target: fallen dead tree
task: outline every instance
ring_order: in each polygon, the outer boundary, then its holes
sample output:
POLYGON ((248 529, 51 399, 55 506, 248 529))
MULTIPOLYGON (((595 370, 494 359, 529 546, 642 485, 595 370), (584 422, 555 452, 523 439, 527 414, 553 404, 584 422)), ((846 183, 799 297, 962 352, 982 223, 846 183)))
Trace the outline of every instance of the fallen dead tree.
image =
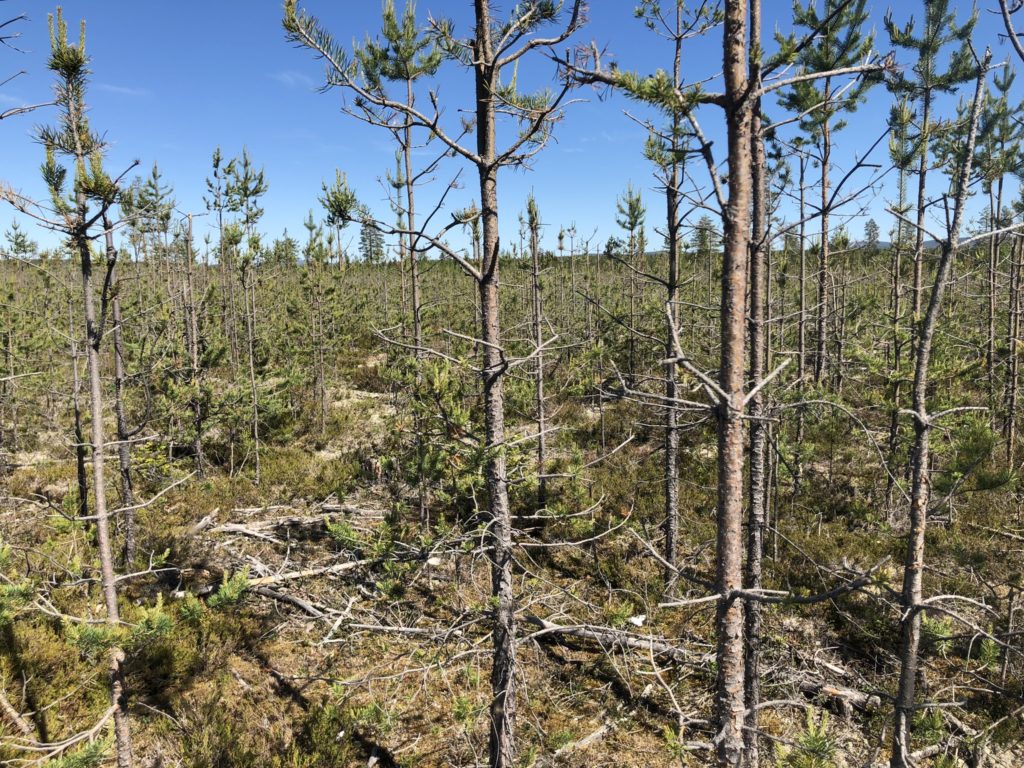
MULTIPOLYGON (((284 583, 316 576, 341 574, 370 565, 379 561, 368 559, 349 561, 313 568, 284 572, 273 575, 247 579, 245 586, 246 590, 262 587, 268 587, 284 583)), ((224 582, 212 582, 199 588, 193 593, 199 596, 206 596, 216 591, 222 586, 224 582)), ((175 597, 182 597, 186 593, 182 592, 175 593, 175 597)))
POLYGON ((880 696, 843 686, 834 685, 819 681, 811 680, 800 681, 799 688, 801 692, 813 698, 823 698, 828 700, 838 707, 842 712, 847 713, 853 708, 863 712, 870 712, 878 709, 882 704, 880 696))
POLYGON ((211 533, 221 533, 242 535, 267 540, 277 541, 270 534, 283 531, 297 531, 322 533, 326 531, 327 525, 332 519, 337 517, 380 518, 384 512, 375 509, 345 505, 324 505, 324 512, 314 515, 291 515, 242 523, 238 522, 230 522, 212 526, 212 520, 204 526, 194 526, 192 532, 198 532, 205 530, 211 533))
POLYGON ((529 614, 524 619, 540 629, 526 636, 522 640, 537 640, 547 636, 567 636, 592 642, 601 646, 603 650, 618 648, 642 651, 649 654, 664 656, 681 663, 704 663, 714 657, 710 654, 695 654, 675 644, 663 639, 595 625, 560 625, 529 614))
POLYGON ((369 565, 378 561, 371 559, 350 561, 308 569, 285 572, 270 576, 249 579, 247 583, 249 587, 268 586, 315 576, 340 574, 369 565))
MULTIPOLYGON (((384 515, 384 510, 380 509, 333 502, 327 502, 311 507, 321 511, 317 514, 308 515, 294 514, 249 522, 228 522, 217 525, 218 509, 205 516, 186 531, 190 536, 205 532, 215 533, 264 534, 275 531, 291 529, 318 529, 326 527, 326 522, 332 518, 341 516, 365 519, 381 519, 384 515)), ((261 513, 288 511, 298 512, 297 507, 283 504, 260 507, 239 507, 231 510, 231 516, 250 518, 261 513)))

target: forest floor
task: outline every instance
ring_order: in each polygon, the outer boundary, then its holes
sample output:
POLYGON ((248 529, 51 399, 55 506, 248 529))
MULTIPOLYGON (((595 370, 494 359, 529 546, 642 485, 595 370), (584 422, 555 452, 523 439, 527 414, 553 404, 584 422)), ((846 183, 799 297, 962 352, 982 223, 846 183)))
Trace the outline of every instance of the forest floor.
MULTIPOLYGON (((382 482, 379 458, 387 438, 388 395, 351 389, 332 393, 332 425, 343 425, 325 445, 267 446, 261 486, 219 473, 178 485, 138 514, 144 541, 156 542, 147 578, 130 581, 125 597, 137 606, 162 606, 176 618, 173 632, 155 638, 130 658, 128 670, 137 753, 145 766, 476 766, 485 764, 489 691, 489 567, 481 528, 436 524, 428 535, 408 522, 410 504, 382 482)), ((662 598, 639 577, 658 569, 638 535, 596 535, 577 547, 556 546, 566 532, 595 529, 570 522, 560 533, 531 532, 519 560, 519 729, 524 766, 696 766, 706 764, 714 679, 713 612, 704 604, 678 610, 657 607, 662 598)), ((763 696, 779 702, 760 717, 781 766, 820 768, 882 765, 893 673, 861 654, 840 618, 880 622, 869 592, 850 596, 834 612, 768 607, 764 610, 763 696), (814 733, 825 735, 821 762, 799 762, 814 750, 814 733)), ((16 455, 11 496, 33 500, 0 515, 3 540, 22 547, 39 547, 57 531, 64 547, 81 545, 87 533, 55 515, 74 486, 73 465, 56 435, 49 450, 16 455)), ((80 663, 100 664, 99 658, 62 659, 44 624, 18 630, 8 664, 52 672, 50 681, 25 683, 25 704, 56 699, 80 663)), ((937 688, 961 661, 953 638, 928 660, 925 676, 937 688)), ((38 718, 59 732, 101 693, 101 685, 77 705, 65 703, 38 718)), ((949 713, 918 728, 934 740, 958 727, 966 740, 982 731, 949 713)), ((713 537, 707 520, 693 519, 691 549, 695 563, 710 562, 713 537)), ((1010 743, 989 750, 991 768, 1024 766, 1024 748, 1010 743)), ((171 477, 168 457, 139 450, 138 474, 171 477)), ((701 589, 680 584, 672 598, 700 597, 701 589)), ((68 613, 100 609, 70 600, 60 608, 68 613)), ((651 448, 638 443, 630 448, 638 462, 651 448)), ((693 444, 692 455, 707 454, 707 445, 693 444)), ((944 765, 938 753, 921 764, 944 765)))

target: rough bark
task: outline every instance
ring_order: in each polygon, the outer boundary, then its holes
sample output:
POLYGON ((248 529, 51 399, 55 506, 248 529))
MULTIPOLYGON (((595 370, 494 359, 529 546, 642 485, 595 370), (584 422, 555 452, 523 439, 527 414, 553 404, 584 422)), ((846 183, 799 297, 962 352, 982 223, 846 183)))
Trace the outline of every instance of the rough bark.
POLYGON ((489 765, 493 768, 511 768, 517 762, 514 727, 516 706, 515 669, 515 598, 512 580, 513 536, 506 469, 503 382, 504 365, 501 350, 502 337, 499 310, 499 254, 498 165, 496 157, 496 116, 494 94, 498 73, 491 39, 492 23, 489 0, 475 0, 475 47, 476 133, 482 234, 479 291, 483 368, 482 372, 485 436, 488 457, 485 468, 491 545, 491 574, 494 617, 493 628, 493 657, 491 675, 492 700, 489 709, 489 765))
POLYGON ((716 591, 721 595, 716 614, 716 639, 717 675, 715 699, 718 730, 715 741, 719 767, 743 765, 743 729, 745 718, 744 685, 744 604, 733 596, 743 583, 743 480, 745 427, 743 418, 747 267, 750 240, 751 168, 751 107, 748 100, 747 47, 747 0, 729 0, 725 6, 723 52, 728 150, 728 199, 725 212, 721 307, 721 342, 719 384, 724 396, 717 409, 718 443, 718 488, 716 554, 716 591))
MULTIPOLYGON (((765 375, 766 359, 765 334, 767 309, 766 302, 767 197, 766 164, 764 137, 761 131, 760 98, 751 105, 752 164, 751 169, 752 203, 749 273, 750 288, 749 333, 750 378, 752 387, 759 387, 765 375)), ((766 496, 766 471, 767 423, 764 419, 764 392, 759 390, 749 402, 750 428, 749 498, 747 554, 745 586, 749 589, 760 589, 762 585, 766 496)), ((745 760, 750 767, 759 765, 758 706, 760 700, 760 679, 761 605, 756 601, 748 601, 745 607, 745 697, 746 701, 745 760)), ((760 87, 760 48, 761 26, 760 0, 752 0, 750 7, 750 79, 753 88, 760 87)))

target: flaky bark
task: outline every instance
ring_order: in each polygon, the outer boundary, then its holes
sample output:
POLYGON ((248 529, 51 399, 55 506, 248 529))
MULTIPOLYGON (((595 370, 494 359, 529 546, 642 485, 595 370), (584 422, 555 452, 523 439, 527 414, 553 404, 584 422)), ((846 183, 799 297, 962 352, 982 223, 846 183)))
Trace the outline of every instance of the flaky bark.
POLYGON ((728 201, 725 209, 721 307, 721 342, 719 384, 724 396, 718 407, 718 477, 716 589, 721 597, 717 605, 716 636, 717 683, 715 696, 718 731, 715 741, 719 767, 742 766, 744 746, 743 731, 745 718, 744 605, 733 593, 742 587, 744 464, 744 362, 748 249, 750 243, 751 169, 751 106, 748 100, 747 47, 747 0, 729 0, 725 7, 723 49, 728 148, 728 201))
POLYGON ((482 377, 487 459, 485 473, 489 496, 492 592, 494 603, 493 643, 494 652, 491 675, 492 700, 490 705, 489 762, 491 768, 510 768, 517 763, 514 726, 516 706, 515 669, 515 599, 512 580, 513 536, 506 469, 503 383, 504 365, 501 352, 502 341, 499 308, 498 164, 496 158, 496 116, 493 92, 497 84, 497 72, 491 38, 492 26, 489 0, 474 0, 476 24, 475 35, 476 62, 474 68, 477 105, 476 111, 477 163, 481 208, 482 241, 479 290, 483 366, 482 377))
MULTIPOLYGON (((751 108, 752 162, 751 166, 752 204, 750 256, 750 322, 749 345, 751 387, 759 387, 765 375, 766 359, 765 335, 767 308, 766 304, 767 282, 766 264, 767 234, 767 192, 765 147, 760 114, 760 99, 756 99, 751 108)), ((759 390, 749 402, 750 426, 749 504, 746 576, 746 589, 762 588, 762 567, 767 494, 766 471, 767 423, 764 419, 764 394, 759 390)), ((758 709, 760 698, 759 662, 761 626, 760 605, 757 601, 748 601, 745 607, 745 697, 746 703, 745 760, 748 766, 759 766, 758 709)), ((753 88, 760 87, 761 62, 759 57, 761 30, 760 0, 752 0, 750 10, 750 33, 751 37, 750 76, 753 88)))

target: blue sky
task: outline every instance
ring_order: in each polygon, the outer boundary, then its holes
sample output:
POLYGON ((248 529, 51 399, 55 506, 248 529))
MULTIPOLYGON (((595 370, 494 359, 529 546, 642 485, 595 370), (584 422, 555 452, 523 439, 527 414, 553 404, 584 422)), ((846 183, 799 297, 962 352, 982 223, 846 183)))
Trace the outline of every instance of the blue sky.
MULTIPOLYGON (((270 187, 260 228, 270 238, 286 229, 295 237, 303 236, 302 222, 311 206, 319 217, 317 198, 321 183, 341 168, 362 198, 383 216, 388 209, 380 179, 394 164, 394 150, 387 135, 342 113, 340 92, 317 93, 323 69, 308 53, 285 42, 278 0, 224 0, 157 2, 118 0, 64 0, 63 9, 71 25, 85 17, 93 74, 89 97, 92 125, 109 140, 108 169, 117 173, 137 158, 143 175, 157 162, 166 180, 174 186, 179 209, 201 212, 211 153, 219 144, 226 156, 238 155, 245 144, 256 164, 264 166, 270 187)), ((614 95, 603 99, 585 89, 556 130, 556 141, 540 155, 531 170, 504 172, 500 190, 506 244, 518 240, 518 214, 529 191, 534 190, 547 228, 545 245, 554 247, 558 226, 574 223, 582 236, 597 231, 596 244, 616 233, 615 201, 630 182, 645 192, 651 243, 661 241, 653 231, 663 210, 649 166, 641 155, 646 131, 622 113, 625 108, 642 117, 645 112, 614 95)), ((8 0, 0 5, 3 18, 25 11, 30 19, 20 24, 22 54, 0 48, 0 81, 22 68, 28 73, 0 87, 0 109, 48 98, 46 14, 54 7, 39 0, 8 0)), ((622 67, 647 72, 670 64, 670 49, 633 18, 632 0, 591 0, 590 22, 577 39, 607 47, 622 67)), ((31 136, 33 126, 53 120, 53 109, 0 122, 0 178, 31 196, 43 197, 38 168, 43 153, 31 136)), ((380 25, 378 0, 307 0, 303 4, 344 42, 374 33, 380 25)), ((890 98, 883 88, 875 88, 838 138, 835 159, 842 169, 883 130, 890 98)), ((687 44, 683 68, 690 80, 714 76, 720 68, 720 30, 687 44)), ((437 82, 452 121, 458 109, 471 105, 472 89, 454 65, 444 67, 437 82)), ((466 0, 419 0, 419 12, 451 17, 467 32, 472 5, 466 0)), ((420 208, 426 205, 460 166, 468 186, 451 199, 456 207, 470 201, 474 174, 454 160, 439 172, 439 184, 420 192, 420 208)), ((984 6, 976 37, 979 49, 991 44, 997 59, 1012 55, 998 36, 1001 21, 984 6)), ((789 0, 765 0, 766 30, 787 29, 791 6, 789 0)), ((893 191, 884 186, 867 203, 867 214, 876 217, 885 233, 891 225, 883 204, 893 191)), ((721 118, 712 110, 702 117, 709 136, 721 138, 721 118)), ((890 49, 880 22, 887 6, 875 3, 873 11, 882 52, 890 49)), ((522 79, 544 83, 548 68, 526 67, 522 79)), ((898 21, 920 8, 917 1, 895 4, 898 21)), ((25 224, 34 239, 51 246, 55 236, 25 224)), ((7 229, 15 214, 0 210, 0 230, 7 229)), ((851 233, 859 237, 865 218, 850 220, 851 233)), ((875 161, 886 163, 883 143, 875 161)), ((197 219, 200 238, 208 225, 197 219)), ((971 7, 960 2, 961 16, 971 7)), ((782 115, 771 103, 772 116, 782 115)))

